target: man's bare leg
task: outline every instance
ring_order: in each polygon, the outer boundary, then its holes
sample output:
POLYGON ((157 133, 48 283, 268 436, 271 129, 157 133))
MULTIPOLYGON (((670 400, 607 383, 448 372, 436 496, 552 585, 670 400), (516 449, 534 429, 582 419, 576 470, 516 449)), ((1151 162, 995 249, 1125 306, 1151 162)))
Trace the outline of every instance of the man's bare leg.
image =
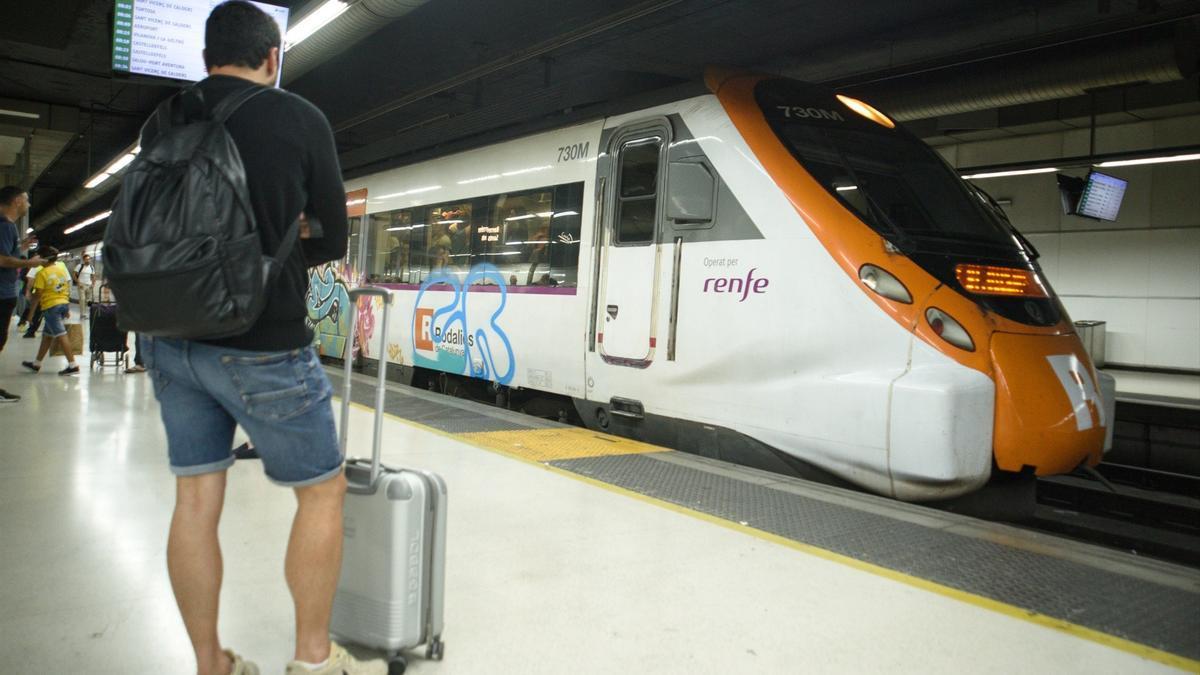
POLYGON ((40 364, 44 359, 49 351, 52 343, 56 338, 52 338, 44 334, 41 340, 36 358, 36 362, 40 364))
POLYGON ((343 532, 343 505, 347 482, 341 473, 334 478, 315 485, 295 489, 298 505, 290 536, 285 567, 286 579, 295 604, 296 628, 296 660, 319 664, 330 656, 329 623, 342 560, 343 532))
POLYGON ((227 472, 221 471, 194 476, 178 477, 176 504, 171 524, 167 556, 169 573, 176 600, 196 655, 198 675, 226 675, 232 669, 232 662, 222 650, 217 631, 220 592, 223 574, 223 565, 218 535, 218 527, 223 506, 227 472))

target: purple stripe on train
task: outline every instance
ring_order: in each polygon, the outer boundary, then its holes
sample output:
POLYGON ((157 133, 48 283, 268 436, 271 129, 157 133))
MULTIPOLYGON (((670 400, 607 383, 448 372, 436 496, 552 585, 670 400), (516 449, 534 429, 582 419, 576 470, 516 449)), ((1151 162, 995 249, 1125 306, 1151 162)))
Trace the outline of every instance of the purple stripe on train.
MULTIPOLYGON (((509 285, 504 289, 511 294, 531 294, 572 296, 577 294, 577 288, 561 286, 556 287, 546 286, 517 286, 509 285)), ((421 286, 417 284, 396 283, 370 283, 369 286, 398 290, 420 291, 421 286)), ((500 286, 493 284, 479 284, 468 287, 468 292, 479 293, 500 293, 500 286)), ((434 284, 425 289, 432 291, 455 291, 453 287, 448 284, 434 284)))

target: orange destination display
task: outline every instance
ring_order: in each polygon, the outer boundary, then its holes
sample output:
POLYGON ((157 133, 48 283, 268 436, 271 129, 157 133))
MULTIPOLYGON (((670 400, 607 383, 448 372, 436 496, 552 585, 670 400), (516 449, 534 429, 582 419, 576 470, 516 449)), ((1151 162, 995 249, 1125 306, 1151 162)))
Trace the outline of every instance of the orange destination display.
POLYGON ((956 268, 956 277, 965 290, 977 294, 1034 297, 1046 297, 1047 293, 1031 270, 975 264, 958 264, 956 268))

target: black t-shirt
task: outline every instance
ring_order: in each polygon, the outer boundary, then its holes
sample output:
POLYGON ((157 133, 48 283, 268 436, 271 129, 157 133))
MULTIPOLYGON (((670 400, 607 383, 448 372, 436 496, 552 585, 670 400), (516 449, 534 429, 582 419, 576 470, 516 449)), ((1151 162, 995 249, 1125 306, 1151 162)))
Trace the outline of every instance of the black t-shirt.
MULTIPOLYGON (((306 323, 307 268, 343 258, 347 250, 348 230, 344 190, 332 130, 322 112, 300 96, 279 89, 253 97, 233 114, 225 125, 240 153, 246 173, 249 195, 265 253, 274 256, 288 228, 294 223, 302 211, 320 223, 321 238, 300 240, 285 263, 275 285, 270 289, 265 311, 253 327, 242 335, 208 342, 215 345, 255 351, 280 351, 311 345, 313 337, 306 323)), ((261 86, 238 77, 211 76, 198 83, 208 113, 227 96, 244 88, 261 86)), ((156 126, 153 119, 143 129, 142 146, 152 144, 156 126)))

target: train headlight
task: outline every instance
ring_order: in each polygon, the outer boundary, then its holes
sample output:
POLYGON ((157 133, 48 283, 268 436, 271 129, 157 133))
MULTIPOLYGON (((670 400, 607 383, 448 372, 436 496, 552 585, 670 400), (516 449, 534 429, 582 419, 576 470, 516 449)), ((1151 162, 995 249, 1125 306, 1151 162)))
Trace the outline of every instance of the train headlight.
POLYGON ((895 123, 889 118, 881 112, 870 105, 860 100, 840 94, 836 94, 836 98, 851 110, 868 119, 890 129, 895 129, 895 123))
POLYGON ((905 286, 894 276, 888 272, 874 265, 866 264, 861 267, 859 271, 860 279, 865 286, 876 293, 892 300, 906 304, 912 304, 912 296, 905 286))
POLYGON ((955 346, 968 351, 974 351, 975 347, 973 341, 968 333, 962 325, 946 313, 936 308, 931 307, 926 312, 926 318, 933 331, 944 340, 955 346))

